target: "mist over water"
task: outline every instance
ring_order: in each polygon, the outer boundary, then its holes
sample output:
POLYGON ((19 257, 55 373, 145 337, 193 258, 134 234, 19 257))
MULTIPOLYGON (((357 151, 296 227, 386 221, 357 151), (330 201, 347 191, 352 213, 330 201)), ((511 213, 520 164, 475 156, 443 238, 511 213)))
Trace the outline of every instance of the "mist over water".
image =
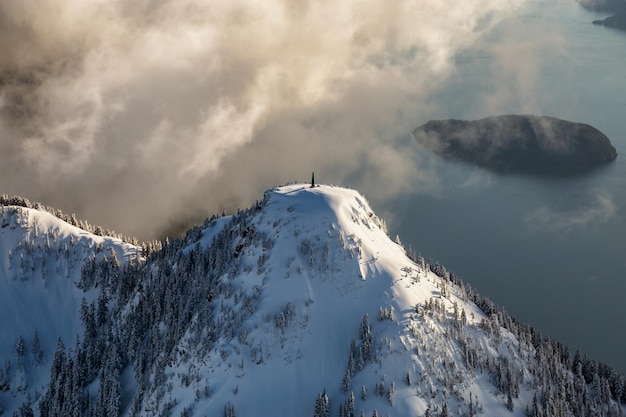
POLYGON ((421 192, 389 203, 387 210, 396 214, 390 229, 424 256, 440 262, 524 322, 530 323, 544 333, 626 373, 626 358, 623 353, 626 342, 626 258, 623 251, 626 246, 626 126, 623 118, 626 111, 626 77, 623 70, 626 64, 626 33, 590 25, 591 21, 603 16, 588 12, 569 1, 535 2, 511 24, 499 28, 481 44, 456 54, 457 74, 431 100, 441 105, 440 110, 417 122, 424 123, 429 117, 472 119, 495 114, 528 113, 546 115, 589 124, 599 129, 611 139, 619 154, 618 159, 609 166, 584 177, 553 179, 518 176, 499 176, 469 165, 444 162, 434 157, 431 161, 441 185, 429 192, 421 192), (522 54, 499 55, 492 53, 513 42, 511 38, 520 40, 522 54), (539 32, 555 49, 551 54, 544 44, 535 44, 538 38, 539 32), (520 36, 519 27, 525 27, 529 34, 527 41, 520 36), (504 68, 517 68, 512 73, 504 68))

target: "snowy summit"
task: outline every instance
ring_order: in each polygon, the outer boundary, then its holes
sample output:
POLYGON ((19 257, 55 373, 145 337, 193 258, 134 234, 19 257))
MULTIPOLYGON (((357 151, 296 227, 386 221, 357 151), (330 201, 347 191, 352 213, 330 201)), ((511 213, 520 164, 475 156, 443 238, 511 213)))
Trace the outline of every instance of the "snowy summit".
MULTIPOLYGON (((78 318, 74 309, 59 309, 66 320, 80 320, 78 329, 57 335, 41 332, 44 355, 38 360, 30 338, 21 338, 21 354, 15 350, 18 334, 6 334, 3 340, 16 340, 11 350, 3 343, 0 359, 12 364, 0 379, 0 404, 7 410, 46 416, 66 415, 272 416, 489 416, 618 415, 624 396, 624 377, 534 332, 470 288, 442 266, 406 252, 399 239, 390 240, 384 224, 358 192, 336 187, 295 184, 268 190, 261 201, 235 215, 207 220, 204 225, 132 262, 119 262, 113 267, 109 257, 78 257, 68 245, 69 257, 83 264, 80 275, 20 278, 30 264, 13 260, 0 277, 9 294, 17 285, 24 288, 19 302, 5 295, 8 310, 18 317, 36 306, 28 297, 30 290, 53 294, 60 287, 75 300, 84 295, 78 318)), ((117 259, 134 250, 120 241, 106 240, 117 259)), ((59 243, 66 235, 39 230, 40 238, 59 243)), ((46 258, 46 270, 55 271, 62 259, 46 258)), ((7 227, 0 230, 0 242, 7 242, 7 227)), ((29 233, 10 241, 14 247, 29 233)), ((70 233, 79 237, 85 233, 77 228, 70 233)), ((19 334, 22 325, 10 329, 19 334)))

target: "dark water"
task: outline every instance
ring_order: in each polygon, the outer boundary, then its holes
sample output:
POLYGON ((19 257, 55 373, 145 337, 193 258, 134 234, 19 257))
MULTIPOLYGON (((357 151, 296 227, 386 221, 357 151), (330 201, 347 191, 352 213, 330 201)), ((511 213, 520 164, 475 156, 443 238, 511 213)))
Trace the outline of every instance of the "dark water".
MULTIPOLYGON (((397 214, 389 229, 425 257, 437 260, 522 321, 532 324, 543 333, 610 365, 622 372, 626 371, 626 33, 592 25, 591 21, 603 16, 585 11, 572 0, 532 2, 522 16, 495 31, 481 48, 460 53, 457 59, 458 72, 444 90, 431 99, 437 110, 416 125, 433 118, 480 118, 497 108, 492 114, 534 113, 587 123, 601 130, 610 138, 620 155, 611 166, 584 177, 563 179, 499 176, 469 165, 449 163, 433 159, 441 185, 436 190, 417 192, 404 200, 391 202, 389 210, 397 214), (550 45, 529 56, 541 62, 534 73, 512 77, 520 82, 508 97, 504 86, 494 87, 494 73, 502 69, 488 46, 501 41, 510 35, 519 42, 541 42, 545 38, 552 38, 550 45), (528 38, 509 34, 521 28, 528 31, 528 38), (495 96, 502 98, 496 107, 490 107, 489 101, 495 96)), ((497 75, 498 83, 507 77, 497 75)))

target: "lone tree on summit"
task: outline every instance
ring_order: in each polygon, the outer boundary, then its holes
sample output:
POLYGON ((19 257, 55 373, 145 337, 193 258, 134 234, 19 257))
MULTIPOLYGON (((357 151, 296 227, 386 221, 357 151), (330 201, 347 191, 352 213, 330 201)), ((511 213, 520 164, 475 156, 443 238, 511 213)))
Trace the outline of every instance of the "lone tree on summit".
POLYGON ((314 172, 312 172, 311 183, 311 184, 310 188, 314 188, 315 187, 315 183, 314 172))

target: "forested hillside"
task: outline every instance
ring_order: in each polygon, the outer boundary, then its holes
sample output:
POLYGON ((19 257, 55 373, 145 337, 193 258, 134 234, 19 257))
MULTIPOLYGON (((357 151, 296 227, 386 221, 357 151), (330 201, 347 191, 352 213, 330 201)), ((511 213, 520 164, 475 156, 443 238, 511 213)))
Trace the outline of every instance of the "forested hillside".
POLYGON ((114 239, 92 235, 41 211, 12 205, 3 208, 0 240, 5 256, 2 270, 3 317, 25 317, 39 313, 60 319, 58 326, 31 327, 26 319, 4 324, 0 357, 6 365, 0 375, 0 402, 6 415, 77 416, 212 416, 305 415, 316 416, 575 416, 619 416, 623 411, 625 377, 520 323, 437 263, 406 251, 399 238, 389 239, 385 226, 358 192, 335 187, 295 184, 270 190, 254 206, 230 216, 214 218, 188 231, 185 237, 149 247, 143 257, 138 248, 114 239))

